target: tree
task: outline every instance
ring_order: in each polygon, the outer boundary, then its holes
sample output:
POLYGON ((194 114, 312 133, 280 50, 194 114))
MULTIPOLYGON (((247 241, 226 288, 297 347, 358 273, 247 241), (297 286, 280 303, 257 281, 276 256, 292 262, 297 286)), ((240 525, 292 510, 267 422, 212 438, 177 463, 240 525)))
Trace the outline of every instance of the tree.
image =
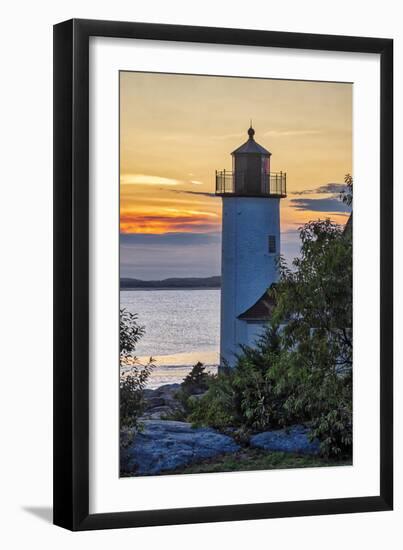
MULTIPOLYGON (((138 324, 138 319, 136 314, 131 313, 124 309, 120 309, 120 417, 121 433, 130 431, 131 437, 124 437, 126 444, 131 442, 134 435, 141 427, 139 420, 144 410, 144 391, 148 379, 154 366, 152 358, 145 364, 139 363, 135 353, 136 346, 139 341, 145 332, 145 328, 138 324)), ((121 437, 121 442, 123 445, 123 440, 121 437)))
POLYGON ((120 356, 121 362, 125 362, 125 358, 132 356, 132 359, 136 359, 133 355, 137 344, 145 332, 145 327, 139 325, 137 319, 138 319, 137 315, 130 312, 123 308, 120 311, 120 328, 119 332, 120 342, 120 356))
POLYGON ((341 200, 346 204, 349 206, 352 206, 353 194, 353 179, 351 175, 350 174, 346 174, 344 178, 344 181, 347 187, 343 191, 340 196, 341 200))
POLYGON ((311 347, 307 351, 302 344, 307 338, 311 345, 322 338, 326 339, 328 349, 334 360, 335 371, 339 372, 351 368, 352 362, 352 245, 351 240, 345 237, 342 228, 327 219, 323 221, 309 222, 300 229, 301 243, 301 256, 293 261, 293 269, 288 269, 284 262, 280 266, 280 281, 274 290, 277 306, 274 313, 275 322, 278 323, 287 318, 287 322, 282 333, 282 341, 292 348, 295 344, 299 344, 300 350, 306 360, 311 356, 311 347))
POLYGON ((301 256, 293 261, 293 269, 289 269, 282 263, 280 267, 281 277, 274 291, 277 305, 272 323, 285 323, 281 332, 281 351, 268 373, 269 378, 273 381, 276 393, 288 396, 282 405, 286 415, 310 422, 312 436, 320 439, 323 455, 336 455, 350 450, 352 437, 352 241, 344 233, 343 229, 329 220, 308 223, 301 228, 301 256))

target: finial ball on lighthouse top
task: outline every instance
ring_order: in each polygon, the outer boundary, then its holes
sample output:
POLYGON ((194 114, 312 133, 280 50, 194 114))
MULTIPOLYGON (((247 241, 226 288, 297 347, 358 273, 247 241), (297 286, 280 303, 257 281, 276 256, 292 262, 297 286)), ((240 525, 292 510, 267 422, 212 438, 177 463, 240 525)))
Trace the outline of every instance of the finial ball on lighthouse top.
POLYGON ((246 142, 236 149, 230 154, 235 155, 242 155, 246 154, 251 155, 249 154, 256 155, 271 156, 271 152, 266 149, 257 143, 254 138, 255 131, 251 124, 247 132, 249 137, 249 138, 246 142))

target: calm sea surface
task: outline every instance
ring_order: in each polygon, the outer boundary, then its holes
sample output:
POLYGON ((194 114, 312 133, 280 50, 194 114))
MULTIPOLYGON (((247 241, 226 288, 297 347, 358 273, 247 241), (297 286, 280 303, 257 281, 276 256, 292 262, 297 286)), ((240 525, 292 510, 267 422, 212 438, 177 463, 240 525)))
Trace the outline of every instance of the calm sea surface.
POLYGON ((120 292, 120 305, 129 311, 138 314, 138 320, 140 324, 145 326, 145 334, 137 346, 136 353, 140 361, 146 361, 151 355, 157 365, 152 374, 148 387, 154 388, 167 383, 181 382, 195 363, 199 361, 207 365, 209 371, 216 372, 219 356, 220 293, 220 289, 211 289, 193 290, 185 289, 183 290, 133 290, 120 292))

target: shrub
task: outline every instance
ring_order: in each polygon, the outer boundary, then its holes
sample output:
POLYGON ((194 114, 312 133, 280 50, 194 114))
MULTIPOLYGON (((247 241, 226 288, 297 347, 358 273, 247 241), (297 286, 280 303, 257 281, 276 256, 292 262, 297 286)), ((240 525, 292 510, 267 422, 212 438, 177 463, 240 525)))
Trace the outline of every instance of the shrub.
POLYGON ((181 387, 175 395, 176 398, 180 404, 180 408, 178 408, 164 418, 168 420, 187 420, 196 405, 195 397, 202 394, 208 390, 210 381, 212 377, 209 373, 205 372, 205 367, 200 361, 194 365, 189 373, 182 382, 181 387))
POLYGON ((194 403, 189 415, 187 419, 196 426, 211 426, 218 429, 240 425, 241 419, 238 415, 238 409, 236 395, 233 384, 233 375, 229 372, 225 374, 221 373, 211 378, 207 393, 194 403))
POLYGON ((272 326, 262 337, 255 348, 247 347, 242 347, 242 353, 238 358, 234 368, 227 368, 211 381, 208 392, 197 404, 190 416, 190 420, 199 425, 210 425, 222 429, 230 426, 240 428, 246 433, 255 430, 262 430, 279 425, 279 415, 278 411, 279 399, 273 394, 273 384, 267 374, 279 350, 279 335, 277 326, 272 326))
POLYGON ((129 312, 124 309, 120 309, 120 413, 121 445, 126 445, 130 444, 135 434, 141 427, 139 419, 144 411, 144 390, 153 367, 152 357, 145 365, 139 363, 134 353, 138 342, 143 335, 145 331, 144 327, 139 325, 137 319, 137 315, 129 312))
POLYGON ((208 388, 209 380, 210 376, 205 370, 206 367, 200 362, 197 362, 192 368, 189 374, 185 378, 182 384, 181 388, 183 392, 189 395, 197 394, 205 392, 208 388))
POLYGON ((139 428, 139 418, 144 411, 144 390, 146 386, 147 380, 150 376, 153 365, 150 363, 143 366, 133 365, 130 369, 129 373, 121 376, 120 383, 120 421, 122 426, 136 430, 139 428))

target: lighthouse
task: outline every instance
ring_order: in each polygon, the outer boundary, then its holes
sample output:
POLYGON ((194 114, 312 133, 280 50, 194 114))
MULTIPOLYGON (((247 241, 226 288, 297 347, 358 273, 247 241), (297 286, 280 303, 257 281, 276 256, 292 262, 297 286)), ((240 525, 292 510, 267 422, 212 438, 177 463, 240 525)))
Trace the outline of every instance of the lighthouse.
POLYGON ((222 257, 220 363, 223 366, 234 366, 236 356, 241 350, 240 345, 253 346, 269 317, 274 305, 267 293, 268 288, 277 281, 279 275, 277 261, 280 251, 280 200, 286 196, 286 172, 271 172, 270 167, 271 153, 255 141, 255 132, 252 126, 248 130, 248 140, 232 152, 232 171, 216 171, 216 195, 222 197, 222 257))

